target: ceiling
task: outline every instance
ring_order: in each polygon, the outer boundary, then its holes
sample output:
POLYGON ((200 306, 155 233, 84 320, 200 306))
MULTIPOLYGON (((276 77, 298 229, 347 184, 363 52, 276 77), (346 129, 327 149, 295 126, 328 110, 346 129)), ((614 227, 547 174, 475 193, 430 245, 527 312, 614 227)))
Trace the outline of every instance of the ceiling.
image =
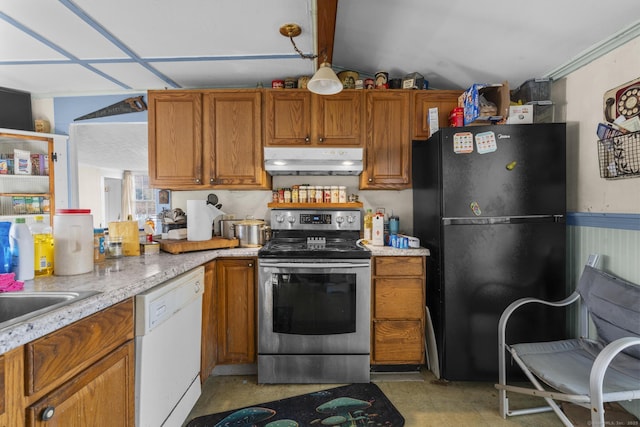
MULTIPOLYGON (((465 0, 242 0, 190 0, 178 2, 169 0, 0 0, 0 86, 30 92, 35 98, 143 92, 149 89, 176 88, 208 88, 269 86, 272 80, 314 74, 316 62, 301 58, 279 30, 284 23, 297 23, 303 30, 294 40, 301 53, 326 55, 336 71, 355 70, 364 78, 384 69, 393 78, 416 72, 422 74, 433 89, 464 89, 477 82, 492 83, 508 80, 513 88, 531 77, 555 76, 568 64, 603 53, 616 43, 640 35, 640 1, 636 0, 541 0, 526 2, 519 0, 486 0, 478 3, 465 0)), ((124 125, 84 123, 74 125, 73 140, 77 142, 78 162, 107 168, 147 170, 146 127, 144 123, 124 125)))
POLYGON ((640 26, 640 2, 636 0, 539 0, 535 1, 505 0, 466 1, 382 0, 191 0, 178 2, 167 0, 0 0, 0 86, 27 91, 36 97, 131 92, 162 88, 253 87, 261 83, 267 88, 272 80, 314 74, 315 62, 298 57, 288 39, 278 32, 282 24, 293 22, 302 26, 302 34, 294 39, 298 48, 305 53, 325 52, 336 70, 355 70, 365 77, 385 69, 393 78, 414 72, 421 73, 434 89, 463 89, 475 82, 492 83, 508 80, 513 88, 529 78, 547 76, 586 51, 629 32, 636 37, 640 26), (337 1, 337 11, 333 22, 332 9, 337 1))

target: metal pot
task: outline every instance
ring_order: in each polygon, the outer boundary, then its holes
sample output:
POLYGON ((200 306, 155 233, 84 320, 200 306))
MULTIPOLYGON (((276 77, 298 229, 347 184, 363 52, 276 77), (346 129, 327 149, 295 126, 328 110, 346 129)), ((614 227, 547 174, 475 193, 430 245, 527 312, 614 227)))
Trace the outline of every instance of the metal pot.
POLYGON ((232 225, 235 232, 235 237, 239 238, 239 247, 261 247, 265 241, 266 224, 264 220, 246 219, 248 220, 242 220, 232 225))
POLYGON ((234 226, 234 224, 241 222, 243 220, 237 219, 223 219, 219 221, 220 227, 220 233, 223 238, 232 239, 236 237, 234 226))

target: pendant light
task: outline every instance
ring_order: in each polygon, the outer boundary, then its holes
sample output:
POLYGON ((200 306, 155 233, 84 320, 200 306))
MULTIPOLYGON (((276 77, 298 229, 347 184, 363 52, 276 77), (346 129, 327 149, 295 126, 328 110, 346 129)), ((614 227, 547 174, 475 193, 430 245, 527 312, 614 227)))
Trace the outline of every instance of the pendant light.
MULTIPOLYGON (((312 92, 321 95, 332 95, 342 91, 343 85, 332 68, 325 55, 324 60, 314 75, 307 84, 307 89, 312 92)), ((308 54, 304 54, 296 45, 293 38, 301 34, 301 29, 299 25, 293 23, 289 24, 285 24, 280 27, 280 33, 284 36, 289 37, 294 49, 302 58, 312 60, 318 58, 318 55, 308 54)))
POLYGON ((307 85, 308 90, 314 93, 322 95, 331 95, 336 94, 342 91, 343 85, 331 67, 331 64, 327 62, 323 62, 318 69, 307 85))

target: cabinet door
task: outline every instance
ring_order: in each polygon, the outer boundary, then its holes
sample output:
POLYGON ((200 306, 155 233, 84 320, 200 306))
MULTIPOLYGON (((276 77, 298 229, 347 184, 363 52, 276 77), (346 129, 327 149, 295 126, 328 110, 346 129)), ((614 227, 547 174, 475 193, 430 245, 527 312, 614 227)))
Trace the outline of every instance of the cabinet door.
POLYGON ((216 291, 216 261, 215 260, 205 264, 204 281, 204 288, 202 312, 202 327, 201 350, 201 370, 200 374, 201 382, 204 382, 212 372, 216 365, 217 339, 216 306, 217 297, 215 293, 216 291))
POLYGON ((244 91, 208 91, 204 93, 204 130, 203 134, 207 184, 218 187, 233 188, 267 188, 268 180, 263 167, 261 100, 262 94, 259 90, 246 90, 244 91))
POLYGON ((203 184, 202 120, 202 96, 200 92, 192 91, 149 91, 148 96, 149 109, 148 114, 149 138, 148 144, 149 156, 149 181, 151 186, 168 189, 186 187, 192 188, 203 184))
POLYGON ((89 426, 100 427, 123 426, 134 426, 134 342, 133 339, 112 353, 26 409, 27 426, 38 427, 48 427, 89 426))
POLYGON ((295 145, 303 145, 311 143, 311 111, 312 93, 306 90, 265 90, 265 127, 266 131, 265 140, 265 145, 270 146, 295 145))
POLYGON ((410 187, 410 151, 411 147, 410 134, 410 91, 389 91, 367 91, 365 95, 366 117, 365 121, 366 133, 366 165, 360 177, 360 189, 404 189, 410 187))
POLYGON ((362 106, 363 90, 346 90, 337 94, 329 96, 313 95, 312 145, 356 146, 363 146, 362 129, 362 106))
POLYGON ((218 259, 216 269, 218 340, 218 347, 217 358, 219 364, 231 364, 254 363, 256 359, 255 285, 255 260, 251 258, 233 259, 223 259, 218 259))
POLYGON ((427 139, 431 135, 428 117, 430 108, 438 108, 438 122, 439 128, 448 127, 449 114, 458 105, 458 97, 464 92, 455 90, 431 90, 427 91, 415 91, 414 96, 414 122, 412 139, 427 139))
POLYGON ((5 384, 5 361, 4 356, 0 355, 0 425, 5 425, 5 416, 4 418, 5 410, 6 389, 5 384))

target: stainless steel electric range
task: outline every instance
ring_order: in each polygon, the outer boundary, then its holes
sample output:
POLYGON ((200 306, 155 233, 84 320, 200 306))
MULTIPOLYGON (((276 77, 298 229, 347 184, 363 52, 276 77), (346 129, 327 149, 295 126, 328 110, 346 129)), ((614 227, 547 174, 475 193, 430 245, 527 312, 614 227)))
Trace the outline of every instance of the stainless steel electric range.
POLYGON ((258 302, 258 383, 322 383, 369 382, 370 332, 370 264, 371 252, 358 242, 362 220, 360 210, 288 210, 272 209, 271 215, 272 238, 258 252, 259 279, 258 302))

